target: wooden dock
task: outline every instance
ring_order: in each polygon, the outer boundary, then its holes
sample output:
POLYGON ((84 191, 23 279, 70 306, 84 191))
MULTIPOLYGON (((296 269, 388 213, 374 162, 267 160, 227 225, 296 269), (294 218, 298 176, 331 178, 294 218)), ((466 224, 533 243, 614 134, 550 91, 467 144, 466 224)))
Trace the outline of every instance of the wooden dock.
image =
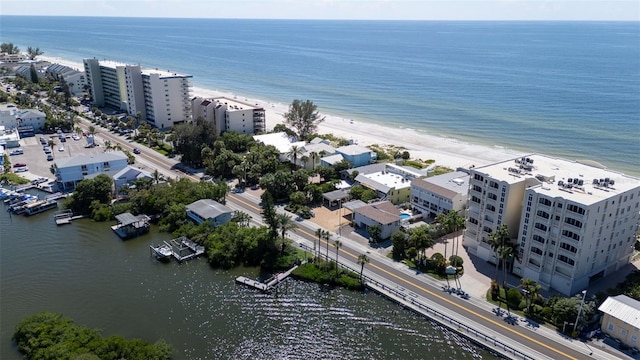
POLYGON ((236 278, 236 282, 250 286, 263 292, 268 292, 275 287, 280 283, 286 279, 299 265, 296 265, 284 273, 278 273, 273 276, 263 283, 243 276, 236 278))
POLYGON ((81 215, 74 216, 71 210, 61 210, 63 211, 58 211, 54 214, 54 218, 56 223, 56 225, 62 225, 69 224, 74 220, 80 219, 84 217, 81 215))

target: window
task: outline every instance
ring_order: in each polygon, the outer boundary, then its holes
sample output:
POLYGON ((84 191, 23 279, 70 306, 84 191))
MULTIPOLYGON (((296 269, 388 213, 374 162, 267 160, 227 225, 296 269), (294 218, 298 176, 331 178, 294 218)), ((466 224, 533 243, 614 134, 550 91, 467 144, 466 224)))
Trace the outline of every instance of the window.
POLYGON ((547 231, 547 226, 543 224, 539 223, 536 222, 534 226, 535 228, 543 231, 547 231))
POLYGON ((551 206, 552 204, 550 200, 545 198, 540 198, 539 201, 540 204, 548 206, 551 206))
POLYGON ((488 198, 494 200, 498 201, 497 200, 497 195, 489 192, 487 195, 488 198))
POLYGON ((484 179, 481 175, 477 174, 474 174, 474 179, 479 181, 483 181, 484 179))
POLYGON ((541 210, 538 210, 537 213, 537 215, 543 218, 548 219, 549 219, 550 216, 549 213, 546 212, 541 210))
POLYGON ((489 184, 490 187, 496 189, 500 188, 499 187, 498 183, 494 181, 490 181, 489 184))
POLYGON ((558 260, 566 263, 572 266, 575 264, 575 261, 572 259, 564 255, 559 255, 558 258, 558 260))
POLYGON ((547 241, 546 240, 545 238, 540 236, 536 234, 535 233, 532 237, 533 240, 539 242, 543 244, 547 241))
POLYGON ((578 241, 580 241, 580 237, 579 235, 572 232, 568 230, 563 230, 562 235, 568 238, 578 241))
POLYGON ((612 323, 609 323, 607 327, 607 330, 610 331, 614 331, 615 327, 612 323))
POLYGON ((577 253, 577 248, 569 244, 562 242, 561 241, 560 246, 561 248, 565 250, 569 251, 573 253, 577 253))
POLYGON ((491 205, 492 204, 487 204, 486 207, 487 210, 491 211, 495 211, 495 206, 491 205))
POLYGON ((531 247, 531 252, 536 254, 541 255, 543 254, 543 251, 540 249, 534 246, 531 247))
POLYGON ((585 214, 585 209, 576 205, 572 204, 570 204, 567 206, 567 210, 570 211, 583 215, 585 214))
POLYGON ((620 330, 620 335, 622 338, 626 338, 626 337, 628 333, 628 331, 626 329, 622 328, 620 330))
POLYGON ((565 217, 565 223, 566 223, 573 226, 580 228, 582 228, 582 222, 579 221, 570 217, 565 217))
POLYGON ((479 204, 481 202, 480 198, 476 197, 477 196, 473 196, 471 197, 471 201, 472 201, 479 204))

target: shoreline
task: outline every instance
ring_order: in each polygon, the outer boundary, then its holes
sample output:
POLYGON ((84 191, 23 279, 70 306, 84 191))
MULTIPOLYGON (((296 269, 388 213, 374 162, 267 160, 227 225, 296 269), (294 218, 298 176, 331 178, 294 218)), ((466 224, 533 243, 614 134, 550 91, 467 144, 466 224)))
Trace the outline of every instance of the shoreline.
MULTIPOLYGON (((385 126, 372 121, 355 120, 320 111, 320 115, 326 119, 318 125, 318 134, 329 134, 350 140, 357 144, 365 147, 376 144, 381 146, 390 145, 403 148, 410 152, 411 158, 425 160, 435 160, 434 166, 444 166, 454 170, 460 167, 480 166, 512 159, 531 152, 516 151, 512 149, 469 143, 453 138, 429 134, 424 131, 408 128, 385 126)), ((192 86, 193 96, 209 98, 214 97, 226 97, 238 101, 242 101, 254 106, 260 106, 265 110, 267 131, 271 131, 276 125, 284 122, 283 114, 287 112, 289 104, 274 102, 253 98, 232 92, 216 90, 196 86, 192 86)), ((37 59, 53 63, 58 63, 82 71, 84 67, 82 63, 53 56, 40 55, 37 59)))

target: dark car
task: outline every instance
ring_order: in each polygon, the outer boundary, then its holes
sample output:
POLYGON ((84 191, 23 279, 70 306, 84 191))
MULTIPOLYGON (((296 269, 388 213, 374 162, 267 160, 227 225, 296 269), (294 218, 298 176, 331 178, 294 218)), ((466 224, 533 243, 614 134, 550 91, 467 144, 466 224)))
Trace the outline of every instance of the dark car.
POLYGON ((140 154, 141 152, 138 148, 134 148, 133 151, 134 154, 140 154))
POLYGON ((15 168, 21 167, 25 167, 28 165, 21 163, 17 163, 12 166, 15 168))

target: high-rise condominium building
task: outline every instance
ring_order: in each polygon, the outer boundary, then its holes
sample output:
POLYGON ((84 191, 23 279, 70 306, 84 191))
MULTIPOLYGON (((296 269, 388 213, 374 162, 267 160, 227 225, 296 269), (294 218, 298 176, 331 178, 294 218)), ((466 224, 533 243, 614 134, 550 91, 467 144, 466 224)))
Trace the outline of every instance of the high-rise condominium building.
POLYGON ((507 226, 512 241, 516 246, 516 258, 508 268, 516 275, 536 281, 546 289, 553 289, 565 295, 571 295, 585 288, 590 282, 608 275, 629 262, 633 253, 638 229, 640 205, 640 179, 607 169, 595 164, 588 164, 534 154, 507 161, 471 169, 468 197, 466 230, 463 242, 470 251, 484 260, 495 262, 497 254, 488 243, 490 233, 495 231, 503 224, 507 226))
POLYGON ((119 110, 126 111, 129 116, 140 116, 140 120, 145 120, 153 126, 163 129, 191 120, 190 87, 190 80, 192 76, 154 69, 143 69, 138 65, 132 65, 94 59, 84 59, 85 72, 94 104, 99 107, 106 106, 119 110))

